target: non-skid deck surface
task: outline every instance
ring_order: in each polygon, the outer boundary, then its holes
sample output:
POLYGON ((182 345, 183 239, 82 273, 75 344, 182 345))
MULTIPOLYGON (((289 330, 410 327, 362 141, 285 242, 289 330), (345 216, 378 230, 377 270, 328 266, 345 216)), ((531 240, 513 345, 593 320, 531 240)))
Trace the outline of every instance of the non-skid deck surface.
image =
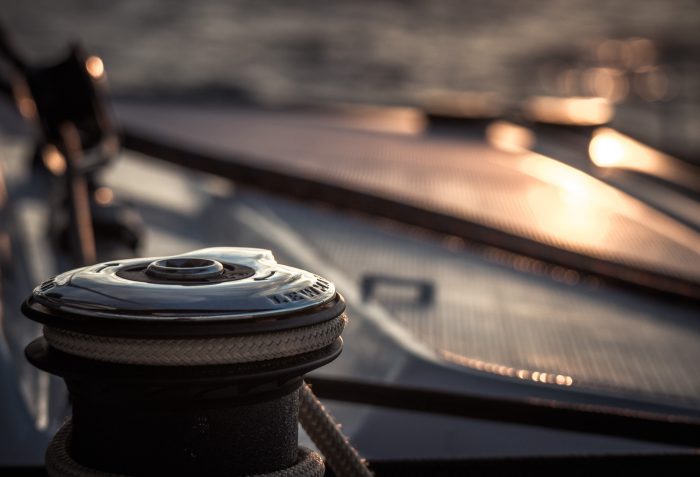
POLYGON ((359 287, 368 275, 405 279, 401 285, 389 280, 379 281, 370 299, 385 308, 391 317, 420 341, 455 363, 469 368, 515 379, 581 389, 604 391, 660 402, 700 407, 700 374, 696 371, 700 358, 700 322, 692 307, 675 305, 636 293, 576 284, 559 283, 546 276, 535 276, 493 263, 486 257, 415 235, 400 226, 388 228, 352 219, 330 211, 312 212, 307 208, 280 200, 257 199, 263 215, 268 208, 308 243, 309 247, 348 276, 359 287), (428 282, 434 286, 434 301, 427 303, 420 301, 419 282, 428 282))

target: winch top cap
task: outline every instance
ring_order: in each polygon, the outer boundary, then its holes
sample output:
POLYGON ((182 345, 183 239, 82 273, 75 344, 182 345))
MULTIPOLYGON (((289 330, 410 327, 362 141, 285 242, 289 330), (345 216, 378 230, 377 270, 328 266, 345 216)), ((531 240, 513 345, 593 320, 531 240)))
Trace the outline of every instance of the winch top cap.
POLYGON ((23 307, 29 318, 56 326, 56 321, 71 322, 78 325, 96 321, 115 324, 119 322, 143 323, 222 322, 279 321, 287 315, 321 314, 329 319, 342 313, 344 306, 332 283, 310 272, 279 264, 268 249, 221 247, 197 250, 177 256, 129 259, 97 264, 65 272, 37 286, 23 307))

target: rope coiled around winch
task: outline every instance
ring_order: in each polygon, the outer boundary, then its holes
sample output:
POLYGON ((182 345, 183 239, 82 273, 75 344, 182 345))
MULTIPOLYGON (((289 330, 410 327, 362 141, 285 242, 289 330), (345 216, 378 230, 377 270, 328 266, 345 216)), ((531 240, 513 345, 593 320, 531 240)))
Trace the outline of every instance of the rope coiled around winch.
MULTIPOLYGON (((335 342, 340 336, 347 322, 347 317, 343 314, 335 318, 315 325, 268 333, 212 338, 177 338, 167 339, 115 337, 87 334, 48 326, 44 326, 44 337, 50 346, 65 353, 99 361, 124 364, 162 366, 189 366, 246 363, 293 356, 321 349, 335 342)), ((339 427, 314 395, 307 384, 303 383, 300 392, 299 421, 309 436, 323 454, 337 477, 372 477, 364 461, 340 431, 339 427)), ((69 420, 55 436, 47 451, 46 464, 49 475, 57 477, 115 477, 116 475, 85 467, 72 459, 70 455, 71 424, 69 420)), ((291 467, 267 474, 261 474, 260 477, 283 477, 322 476, 325 471, 321 455, 300 446, 298 462, 291 467)))
MULTIPOLYGON (((364 461, 342 433, 338 425, 315 396, 305 382, 300 389, 300 406, 299 421, 304 429, 323 454, 336 476, 368 477, 372 476, 364 461)), ((46 466, 50 477, 129 477, 123 475, 104 472, 86 467, 73 460, 70 454, 71 421, 67 420, 51 442, 46 454, 46 466)), ((322 477, 325 471, 323 460, 319 454, 300 445, 297 463, 291 467, 267 474, 258 474, 258 477, 322 477)))
POLYGON ((287 357, 305 353, 323 348, 331 344, 339 337, 347 322, 346 315, 341 315, 333 319, 314 325, 268 333, 209 338, 185 338, 167 339, 118 337, 87 334, 53 327, 45 326, 43 331, 45 339, 54 348, 69 354, 104 362, 138 365, 173 366, 189 366, 246 363, 287 357))

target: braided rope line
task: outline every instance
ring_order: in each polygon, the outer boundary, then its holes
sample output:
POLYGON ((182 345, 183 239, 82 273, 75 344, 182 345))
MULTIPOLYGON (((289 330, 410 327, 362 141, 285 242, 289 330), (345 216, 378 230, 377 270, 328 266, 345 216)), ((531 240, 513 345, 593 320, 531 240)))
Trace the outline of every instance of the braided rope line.
MULTIPOLYGON (((67 420, 51 441, 46 453, 45 460, 47 470, 49 477, 129 477, 125 475, 106 472, 84 466, 75 461, 70 454, 70 445, 72 429, 71 421, 67 420)), ((325 467, 322 459, 319 454, 299 445, 297 462, 291 467, 268 473, 252 475, 248 477, 324 477, 325 467)))
POLYGON ((342 314, 334 319, 310 326, 270 333, 225 337, 191 339, 193 338, 173 339, 131 338, 101 336, 82 333, 45 326, 43 332, 49 345, 65 353, 99 361, 125 364, 166 366, 177 365, 211 365, 245 363, 292 356, 320 349, 332 344, 341 334, 347 322, 346 314, 342 314))
POLYGON ((334 472, 337 477, 373 477, 373 473, 369 469, 365 460, 361 458, 358 452, 350 443, 347 437, 341 432, 340 427, 313 393, 309 385, 304 382, 300 389, 300 398, 299 421, 304 429, 325 458, 329 466, 334 472))
MULTIPOLYGON (((93 335, 44 326, 44 336, 50 346, 69 354, 95 360, 116 363, 144 365, 176 365, 185 366, 244 363, 292 356, 320 349, 333 343, 341 334, 347 322, 347 317, 343 314, 334 319, 310 326, 270 333, 216 338, 178 339, 126 338, 93 335)), ((300 396, 299 421, 326 459, 338 477, 372 477, 364 461, 341 432, 338 425, 313 394, 309 386, 305 382, 299 390, 300 396)), ((59 477, 128 477, 99 471, 82 466, 70 457, 70 444, 71 424, 68 420, 53 439, 46 453, 46 465, 49 475, 59 477)), ((299 461, 293 467, 262 475, 258 477, 299 477, 303 476, 320 477, 324 475, 325 469, 321 455, 299 446, 299 461)))

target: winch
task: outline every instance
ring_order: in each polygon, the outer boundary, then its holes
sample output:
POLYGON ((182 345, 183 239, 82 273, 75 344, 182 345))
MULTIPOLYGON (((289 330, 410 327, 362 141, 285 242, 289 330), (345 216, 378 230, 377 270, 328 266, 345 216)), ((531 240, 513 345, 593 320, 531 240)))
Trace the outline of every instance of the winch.
POLYGON ((72 419, 58 432, 47 452, 47 467, 51 475, 92 475, 123 474, 127 475, 226 476, 267 474, 285 470, 286 475, 324 475, 323 462, 318 454, 298 446, 299 405, 310 407, 311 419, 319 418, 326 436, 316 443, 338 475, 370 475, 365 466, 337 429, 303 381, 304 374, 335 359, 342 350, 341 333, 346 323, 345 304, 332 283, 310 272, 278 264, 270 251, 250 248, 209 248, 171 257, 131 259, 93 265, 61 274, 39 285, 22 306, 26 316, 45 325, 43 335, 25 349, 29 360, 37 367, 65 378, 73 408, 72 419))

